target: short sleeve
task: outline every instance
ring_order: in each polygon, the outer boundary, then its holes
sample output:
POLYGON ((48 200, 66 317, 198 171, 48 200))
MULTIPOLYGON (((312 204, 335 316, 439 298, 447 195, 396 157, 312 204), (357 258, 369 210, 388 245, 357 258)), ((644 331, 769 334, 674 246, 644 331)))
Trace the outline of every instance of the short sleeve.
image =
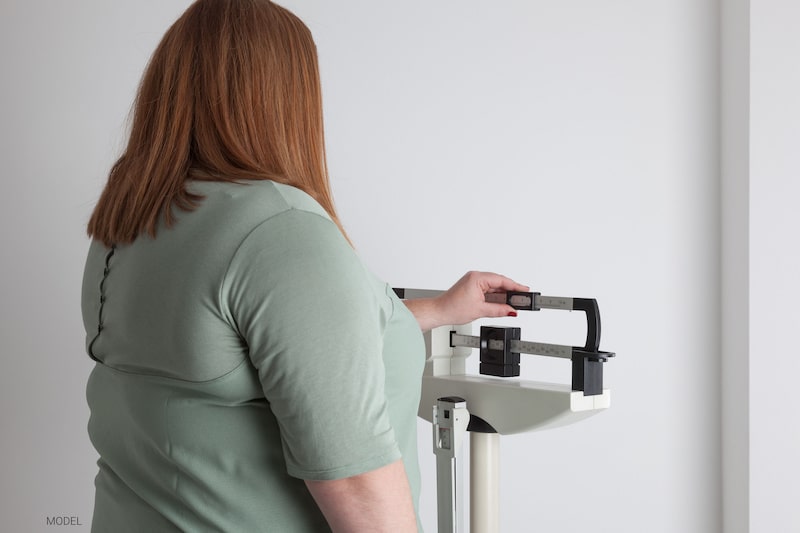
POLYGON ((298 209, 289 209, 260 224, 245 239, 232 259, 223 287, 223 299, 228 302, 232 319, 248 346, 250 359, 257 371, 266 398, 279 425, 288 474, 305 479, 335 479, 348 477, 379 468, 401 458, 389 417, 385 393, 385 372, 382 354, 384 317, 372 280, 357 255, 331 220, 318 214, 298 209))

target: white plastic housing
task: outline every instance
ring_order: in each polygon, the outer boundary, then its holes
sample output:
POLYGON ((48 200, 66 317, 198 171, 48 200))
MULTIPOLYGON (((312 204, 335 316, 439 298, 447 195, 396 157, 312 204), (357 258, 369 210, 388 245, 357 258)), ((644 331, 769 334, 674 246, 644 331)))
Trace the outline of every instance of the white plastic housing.
POLYGON ((572 391, 570 384, 558 384, 479 375, 465 375, 465 361, 473 349, 450 347, 450 331, 454 330, 459 334, 470 335, 472 325, 439 327, 425 334, 425 338, 428 357, 422 381, 422 392, 418 414, 421 418, 432 422, 432 407, 440 397, 457 396, 465 399, 470 413, 482 419, 493 427, 498 434, 507 435, 562 426, 580 421, 593 415, 610 406, 610 390, 606 389, 599 395, 586 396, 580 391, 572 391))

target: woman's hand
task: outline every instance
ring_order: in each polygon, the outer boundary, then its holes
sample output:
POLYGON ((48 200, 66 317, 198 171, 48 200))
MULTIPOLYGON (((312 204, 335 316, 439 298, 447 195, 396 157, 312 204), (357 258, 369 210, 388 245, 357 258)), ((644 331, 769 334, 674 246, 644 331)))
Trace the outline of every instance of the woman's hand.
POLYGON ((466 274, 448 290, 437 298, 429 298, 406 300, 405 303, 414 315, 419 323, 422 330, 426 331, 444 325, 456 325, 468 323, 479 318, 490 317, 516 316, 516 309, 506 304, 485 302, 486 293, 513 291, 529 291, 529 287, 520 284, 504 276, 493 273, 472 271, 466 274))

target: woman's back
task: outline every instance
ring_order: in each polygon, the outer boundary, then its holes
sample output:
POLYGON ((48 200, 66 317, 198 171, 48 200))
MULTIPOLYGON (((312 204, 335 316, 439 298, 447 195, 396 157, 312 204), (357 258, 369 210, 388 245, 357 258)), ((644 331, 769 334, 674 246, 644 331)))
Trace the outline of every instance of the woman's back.
POLYGON ((88 431, 100 455, 93 529, 104 531, 141 530, 322 531, 326 523, 302 479, 337 479, 368 471, 403 457, 416 501, 419 483, 416 461, 416 409, 423 356, 418 323, 385 285, 368 273, 337 227, 319 204, 298 189, 262 180, 245 185, 217 182, 192 182, 190 188, 206 197, 195 211, 178 214, 175 226, 159 228, 156 239, 143 235, 131 244, 108 249, 95 240, 90 250, 85 273, 82 304, 89 353, 99 361, 88 383, 87 396, 92 412, 88 431))

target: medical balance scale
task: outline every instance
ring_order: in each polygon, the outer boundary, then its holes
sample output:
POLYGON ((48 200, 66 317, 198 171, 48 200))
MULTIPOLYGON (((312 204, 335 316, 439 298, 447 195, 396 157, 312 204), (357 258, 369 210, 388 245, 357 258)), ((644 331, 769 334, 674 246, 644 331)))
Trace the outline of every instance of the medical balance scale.
MULTIPOLYGON (((472 336, 472 324, 439 327, 425 333, 427 358, 423 377, 421 398, 418 415, 433 424, 433 445, 437 466, 437 508, 439 533, 463 533, 461 494, 462 446, 466 433, 470 432, 470 528, 472 533, 499 533, 499 437, 571 424, 593 415, 610 406, 610 389, 603 389, 603 364, 615 353, 599 351, 601 327, 599 309, 595 299, 541 296, 538 292, 487 293, 486 301, 508 304, 518 310, 535 311, 546 309, 581 311, 586 314, 587 332, 585 346, 579 347, 522 341, 520 327, 481 326, 479 336, 472 336), (520 376, 520 353, 560 358, 571 361, 572 385, 505 379, 520 376), (479 375, 466 375, 465 361, 474 348, 480 351, 479 375)), ((394 289, 401 299, 431 298, 444 292, 418 289, 394 289)))

